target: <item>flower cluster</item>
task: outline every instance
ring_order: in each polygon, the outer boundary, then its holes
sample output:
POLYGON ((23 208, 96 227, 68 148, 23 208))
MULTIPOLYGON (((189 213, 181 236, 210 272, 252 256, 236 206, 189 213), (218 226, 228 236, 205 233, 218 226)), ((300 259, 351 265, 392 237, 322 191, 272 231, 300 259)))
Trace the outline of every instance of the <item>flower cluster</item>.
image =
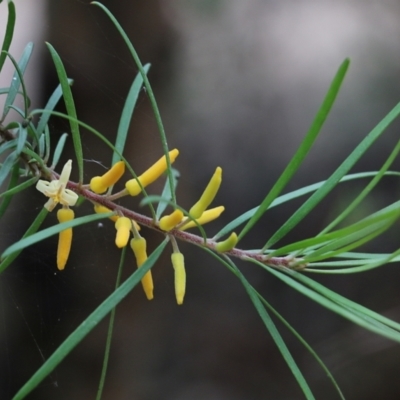
MULTIPOLYGON (((184 255, 180 252, 173 233, 205 224, 219 217, 224 210, 223 206, 209 208, 219 189, 222 179, 222 169, 217 167, 207 186, 197 202, 190 209, 188 213, 178 206, 173 212, 153 222, 153 227, 169 236, 173 249, 171 260, 175 277, 175 292, 177 303, 182 304, 184 299, 186 286, 186 277, 184 255)), ((69 207, 75 205, 78 198, 78 194, 67 188, 71 171, 72 162, 70 159, 65 165, 59 179, 50 182, 39 180, 36 188, 50 198, 44 206, 51 212, 59 202, 63 207, 58 211, 57 216, 60 223, 72 220, 75 214, 69 207)), ((141 228, 138 222, 126 216, 115 207, 116 214, 109 218, 115 223, 116 234, 115 243, 118 248, 124 248, 129 244, 134 254, 138 268, 142 266, 147 259, 146 239, 139 232, 141 228)), ((126 182, 124 190, 112 197, 117 198, 128 195, 135 196, 141 193, 143 189, 158 179, 167 169, 168 164, 165 154, 141 175, 126 182)), ((96 195, 98 199, 106 199, 110 194, 111 189, 124 174, 125 170, 125 164, 122 160, 112 166, 105 174, 92 178, 89 185, 90 191, 96 195)), ((63 270, 66 264, 70 252, 72 239, 72 227, 60 231, 57 255, 57 265, 59 270, 63 270)), ((151 271, 148 271, 142 279, 142 285, 147 299, 152 300, 154 287, 151 271)), ((228 239, 215 245, 215 249, 220 252, 230 251, 237 244, 237 236, 233 233, 228 239)), ((95 200, 96 196, 90 196, 90 200, 94 203, 94 213, 102 213, 112 211, 95 200)), ((172 164, 180 153, 175 149, 169 152, 169 159, 172 164)))

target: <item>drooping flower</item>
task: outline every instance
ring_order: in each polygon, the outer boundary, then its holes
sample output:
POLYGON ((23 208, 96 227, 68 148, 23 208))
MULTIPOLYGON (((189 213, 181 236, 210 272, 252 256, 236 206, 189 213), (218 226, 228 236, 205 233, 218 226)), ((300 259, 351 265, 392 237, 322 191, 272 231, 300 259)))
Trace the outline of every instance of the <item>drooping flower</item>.
MULTIPOLYGON (((148 169, 136 179, 136 178, 130 180, 126 182, 125 186, 127 190, 131 196, 135 196, 139 194, 142 190, 137 180, 139 180, 143 188, 149 185, 159 178, 167 169, 167 164, 166 157, 165 155, 162 157, 148 169)), ((171 164, 173 163, 179 154, 178 149, 174 149, 169 152, 169 156, 171 164)))
POLYGON ((184 255, 179 252, 173 252, 171 255, 171 259, 174 270, 175 282, 175 293, 178 306, 179 305, 183 304, 185 294, 186 286, 186 275, 184 263, 184 255))
POLYGON ((119 217, 115 223, 115 227, 117 231, 115 242, 118 248, 122 248, 126 246, 129 240, 130 232, 132 225, 131 219, 130 219, 126 217, 119 217))
MULTIPOLYGON (((135 237, 130 241, 130 245, 134 253, 136 259, 137 267, 140 268, 147 259, 146 241, 144 237, 139 236, 136 231, 135 237)), ((148 271, 143 277, 141 281, 144 291, 148 300, 152 300, 154 296, 153 295, 154 286, 151 271, 148 271)))
MULTIPOLYGON (((64 269, 68 259, 71 247, 72 239, 72 228, 68 228, 63 230, 59 233, 59 237, 57 253, 57 266, 60 271, 64 269)), ((57 216, 59 223, 67 222, 74 218, 74 213, 72 209, 66 208, 62 208, 57 211, 57 216)))
POLYGON ((94 193, 100 194, 106 192, 109 187, 113 185, 121 178, 125 171, 125 164, 122 160, 113 165, 111 169, 101 176, 96 176, 91 179, 90 184, 90 188, 94 193))
POLYGON ((78 199, 78 195, 71 190, 66 188, 71 173, 72 165, 72 160, 69 160, 64 166, 61 174, 60 179, 49 182, 44 180, 39 180, 36 185, 36 189, 43 193, 45 196, 49 197, 49 199, 44 206, 48 211, 52 211, 58 203, 62 204, 64 206, 74 206, 78 199))

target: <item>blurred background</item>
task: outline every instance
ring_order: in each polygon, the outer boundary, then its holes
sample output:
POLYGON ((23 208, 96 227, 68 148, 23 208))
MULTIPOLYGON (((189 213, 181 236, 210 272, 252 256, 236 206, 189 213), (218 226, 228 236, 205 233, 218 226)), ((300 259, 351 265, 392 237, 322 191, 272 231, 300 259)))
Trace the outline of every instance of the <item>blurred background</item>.
MULTIPOLYGON (((325 1, 217 0, 104 2, 128 33, 143 63, 152 63, 149 76, 157 98, 171 147, 181 149, 175 166, 181 171, 177 199, 187 209, 195 202, 218 164, 223 168, 223 184, 215 205, 224 204, 226 209, 220 220, 206 228, 210 236, 239 214, 259 204, 290 160, 308 129, 340 64, 349 56, 352 64, 335 106, 313 150, 284 192, 326 179, 371 129, 396 105, 400 97, 400 4, 396 1, 325 1)), ((176 306, 169 250, 153 269, 155 300, 148 302, 139 286, 118 306, 104 399, 228 400, 304 398, 300 389, 241 286, 231 274, 202 251, 182 244, 187 270, 187 291, 184 306, 176 306)), ((2 274, 0 282, 0 398, 9 399, 95 307, 113 291, 119 256, 114 244, 115 231, 112 222, 75 228, 71 257, 64 272, 58 273, 55 262, 57 237, 26 250, 17 262, 2 274)), ((26 43, 34 38, 36 49, 28 85, 35 107, 43 107, 58 81, 44 42, 49 41, 59 53, 71 79, 79 118, 113 140, 127 93, 137 70, 120 36, 101 10, 85 0, 36 1, 29 4, 16 1, 18 42, 10 52, 18 59, 26 43)), ((398 399, 400 395, 398 376, 400 346, 361 329, 309 301, 255 266, 237 263, 251 282, 315 349, 335 376, 347 399, 398 399)), ((108 322, 107 317, 57 368, 28 398, 32 399, 94 399, 101 371, 108 322)), ((359 275, 312 277, 335 291, 392 318, 400 320, 399 265, 391 265, 359 275)), ((135 111, 125 155, 139 174, 163 154, 152 110, 143 91, 135 111)), ((365 182, 342 185, 281 243, 313 236, 365 186, 365 182)), ((22 234, 46 200, 34 190, 21 196, 0 227, 1 247, 5 248, 22 234)), ((334 399, 339 397, 316 361, 283 326, 276 323, 317 398, 334 399)), ((241 244, 245 248, 260 247, 300 205, 303 199, 271 210, 241 244)), ((351 172, 379 169, 399 138, 399 122, 394 123, 351 172)), ((111 161, 111 152, 89 133, 82 130, 86 178, 103 173, 111 161)), ((376 193, 357 210, 362 215, 399 198, 399 184, 395 179, 386 178, 376 193)), ((362 249, 366 251, 388 252, 398 247, 398 223, 391 233, 362 249)), ((68 122, 52 119, 51 124, 53 140, 69 130, 68 122)), ((135 270, 133 255, 129 254, 123 275, 125 279, 135 270)), ((143 232, 153 250, 162 239, 152 232, 143 232)), ((91 207, 85 203, 75 211, 78 217, 92 211, 91 207)), ((58 166, 74 156, 71 142, 58 166)), ((7 16, 6 4, 0 4, 0 18, 7 16)), ((47 227, 57 222, 54 213, 47 218, 47 227)), ((161 186, 153 185, 149 191, 158 194, 161 186)), ((127 205, 135 207, 139 204, 130 199, 127 205)))

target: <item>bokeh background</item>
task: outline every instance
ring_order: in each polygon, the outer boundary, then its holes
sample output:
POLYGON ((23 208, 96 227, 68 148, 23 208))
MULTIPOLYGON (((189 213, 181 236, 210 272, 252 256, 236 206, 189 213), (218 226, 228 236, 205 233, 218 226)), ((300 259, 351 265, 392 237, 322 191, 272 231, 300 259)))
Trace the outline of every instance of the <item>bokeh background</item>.
MULTIPOLYGON (((152 64, 149 76, 157 97, 171 148, 178 147, 181 153, 175 165, 181 172, 178 191, 180 205, 190 208, 218 164, 224 169, 223 185, 216 201, 227 208, 223 216, 206 230, 210 235, 240 213, 259 204, 290 159, 303 138, 339 65, 348 56, 352 63, 339 98, 313 150, 285 191, 289 191, 327 178, 356 145, 400 100, 400 4, 396 1, 326 1, 216 0, 168 1, 104 1, 125 28, 143 62, 152 64)), ((168 251, 153 269, 156 299, 148 303, 139 287, 118 306, 104 399, 226 400, 295 399, 304 397, 237 279, 199 249, 181 245, 186 260, 188 280, 185 302, 180 308, 175 304, 172 269, 168 251)), ((114 245, 114 226, 107 221, 74 230, 73 250, 65 272, 59 273, 55 268, 56 237, 26 250, 18 262, 1 275, 0 283, 0 398, 9 399, 96 306, 113 290, 119 254, 114 245)), ((36 49, 28 84, 35 107, 42 107, 58 82, 44 40, 56 47, 74 84, 73 88, 79 117, 113 140, 126 94, 137 71, 123 42, 100 9, 78 0, 36 1, 31 4, 16 0, 18 23, 16 32, 21 44, 11 48, 16 59, 27 41, 35 39, 36 49)), ((237 263, 252 283, 322 356, 348 399, 398 399, 400 395, 398 376, 400 346, 362 330, 299 295, 256 267, 237 263)), ((105 319, 28 398, 33 399, 94 399, 101 370, 108 319, 105 319)), ((400 302, 398 265, 391 265, 359 275, 313 277, 339 293, 398 320, 400 302)), ((126 155, 138 173, 161 156, 162 150, 151 109, 144 91, 134 114, 126 155)), ((363 186, 363 182, 341 186, 282 243, 308 237, 318 232, 363 186)), ((0 226, 2 249, 17 239, 46 200, 33 190, 21 196, 0 226)), ((279 323, 277 324, 318 399, 335 399, 339 397, 316 362, 279 323)), ((261 246, 302 202, 296 202, 271 210, 241 244, 245 247, 261 246)), ((378 170, 399 138, 399 125, 396 121, 358 164, 353 171, 378 170)), ((86 178, 102 173, 111 161, 111 152, 87 132, 83 132, 86 178)), ((357 210, 361 215, 399 197, 398 180, 386 178, 375 195, 357 210)), ((364 250, 384 252, 398 248, 398 224, 391 233, 364 250)), ((70 129, 65 121, 51 120, 53 140, 70 129)), ((123 276, 128 277, 134 270, 133 255, 129 255, 123 276)), ((161 238, 152 232, 145 233, 154 249, 161 238)), ((73 155, 71 142, 59 166, 73 155)), ((75 211, 78 216, 92 211, 86 204, 75 211)), ((6 16, 6 4, 0 4, 0 17, 6 16)), ((48 216, 47 225, 56 223, 55 215, 48 216)), ((155 185, 149 192, 158 193, 160 186, 155 185)))

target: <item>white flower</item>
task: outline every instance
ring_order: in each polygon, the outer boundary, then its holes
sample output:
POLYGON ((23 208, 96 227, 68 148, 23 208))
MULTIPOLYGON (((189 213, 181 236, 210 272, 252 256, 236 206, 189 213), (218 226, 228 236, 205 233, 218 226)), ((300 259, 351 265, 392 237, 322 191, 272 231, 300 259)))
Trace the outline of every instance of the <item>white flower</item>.
POLYGON ((72 160, 69 160, 64 166, 59 180, 53 180, 50 182, 42 180, 38 181, 36 186, 37 190, 38 190, 48 197, 49 199, 44 206, 48 211, 52 211, 58 203, 59 203, 65 206, 74 206, 78 199, 78 195, 73 191, 65 188, 68 183, 72 167, 72 160))

